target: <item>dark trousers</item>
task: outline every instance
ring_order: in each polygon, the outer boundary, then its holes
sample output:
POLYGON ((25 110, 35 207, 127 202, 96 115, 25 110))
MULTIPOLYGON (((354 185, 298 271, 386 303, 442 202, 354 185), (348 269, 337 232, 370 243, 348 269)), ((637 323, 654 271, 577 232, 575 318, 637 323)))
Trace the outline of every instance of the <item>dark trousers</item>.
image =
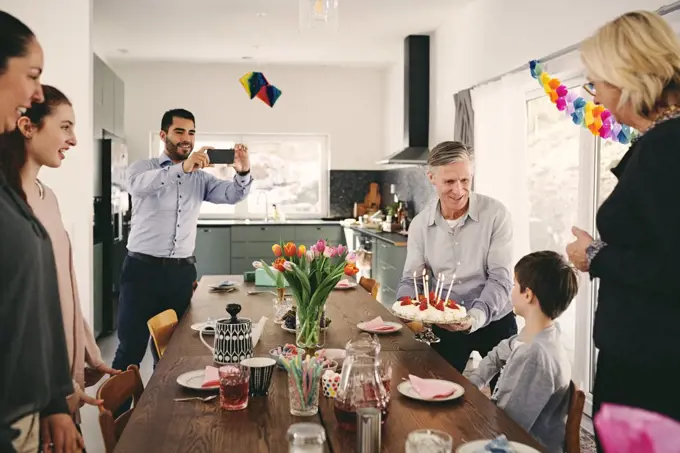
MULTIPOLYGON (((462 373, 465 368, 470 356, 473 351, 478 351, 483 358, 496 346, 503 340, 517 334, 518 329, 514 312, 510 312, 509 314, 498 320, 490 323, 486 326, 470 334, 459 332, 452 332, 433 326, 434 333, 441 338, 441 342, 431 346, 457 370, 462 373)), ((491 390, 495 387, 497 376, 491 383, 491 390)))
MULTIPOLYGON (((661 360, 650 363, 644 363, 620 358, 600 351, 598 355, 596 374, 593 392, 593 415, 595 416, 603 403, 612 403, 634 407, 665 415, 680 422, 680 394, 674 386, 664 385, 663 382, 669 383, 676 379, 680 370, 680 364, 661 360)), ((597 449, 599 453, 604 453, 596 434, 597 449)))
MULTIPOLYGON (((168 309, 174 309, 180 319, 189 305, 193 292, 193 284, 196 278, 196 270, 194 264, 186 263, 173 263, 143 260, 129 255, 125 259, 122 270, 118 311, 118 335, 119 343, 112 366, 115 369, 124 370, 131 364, 139 366, 144 356, 151 337, 146 322, 155 315, 168 309)), ((154 353, 154 366, 158 357, 154 353)), ((129 408, 129 405, 121 410, 129 408)))

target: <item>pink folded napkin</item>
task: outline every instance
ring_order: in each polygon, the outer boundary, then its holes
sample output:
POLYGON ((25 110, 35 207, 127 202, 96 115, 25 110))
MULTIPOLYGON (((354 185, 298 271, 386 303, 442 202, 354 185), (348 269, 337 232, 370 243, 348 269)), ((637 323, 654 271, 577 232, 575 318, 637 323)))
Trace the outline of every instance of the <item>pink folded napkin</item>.
POLYGON ((350 285, 350 283, 348 279, 344 279, 340 281, 336 284, 336 287, 349 287, 350 285))
POLYGON ((212 366, 206 366, 204 376, 204 383, 202 384, 202 388, 214 387, 219 385, 219 373, 217 368, 212 366))
POLYGON ((364 329, 371 330, 387 331, 396 329, 396 326, 386 324, 380 316, 370 321, 364 322, 362 326, 364 329))
POLYGON ((435 380, 426 380, 413 375, 409 375, 409 379, 412 387, 421 397, 428 399, 446 398, 452 395, 455 391, 455 387, 450 382, 435 380))

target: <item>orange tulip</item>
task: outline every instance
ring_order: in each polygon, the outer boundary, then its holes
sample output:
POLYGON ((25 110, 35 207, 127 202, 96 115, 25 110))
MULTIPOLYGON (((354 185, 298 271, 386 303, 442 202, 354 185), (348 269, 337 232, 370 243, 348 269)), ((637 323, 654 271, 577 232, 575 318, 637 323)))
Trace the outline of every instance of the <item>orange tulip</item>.
POLYGON ((297 254, 298 258, 302 258, 305 254, 306 252, 306 248, 304 245, 300 245, 298 248, 298 250, 297 254))
POLYGON ((275 244, 272 246, 272 250, 275 256, 277 257, 281 257, 283 253, 281 246, 279 244, 275 244))
POLYGON ((284 272, 285 271, 284 264, 286 262, 285 258, 281 257, 279 257, 274 261, 272 265, 276 270, 280 272, 284 272))
POLYGON ((296 245, 292 242, 289 242, 284 245, 283 250, 285 256, 288 257, 292 257, 296 255, 297 249, 296 245))
POLYGON ((357 274, 359 270, 354 263, 347 263, 344 268, 344 273, 349 276, 353 276, 357 274))

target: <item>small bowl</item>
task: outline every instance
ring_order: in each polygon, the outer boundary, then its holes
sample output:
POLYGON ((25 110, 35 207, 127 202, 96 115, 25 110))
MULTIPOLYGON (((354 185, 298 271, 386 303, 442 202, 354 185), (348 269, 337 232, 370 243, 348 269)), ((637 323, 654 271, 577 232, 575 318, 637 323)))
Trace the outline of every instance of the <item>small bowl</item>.
POLYGON ((315 353, 315 356, 318 357, 322 356, 331 360, 333 360, 339 363, 345 359, 346 355, 346 351, 343 349, 321 349, 315 353))
POLYGON ((336 371, 338 367, 338 363, 336 360, 328 359, 327 358, 328 363, 324 364, 323 369, 325 371, 327 370, 336 371))
POLYGON ((295 351, 299 351, 299 349, 293 345, 284 345, 282 346, 280 345, 276 348, 274 348, 269 351, 269 355, 275 360, 279 368, 284 369, 284 367, 280 360, 282 356, 288 358, 293 356, 296 353, 289 350, 291 346, 295 347, 295 351), (278 349, 286 349, 288 346, 288 350, 281 354, 278 349))

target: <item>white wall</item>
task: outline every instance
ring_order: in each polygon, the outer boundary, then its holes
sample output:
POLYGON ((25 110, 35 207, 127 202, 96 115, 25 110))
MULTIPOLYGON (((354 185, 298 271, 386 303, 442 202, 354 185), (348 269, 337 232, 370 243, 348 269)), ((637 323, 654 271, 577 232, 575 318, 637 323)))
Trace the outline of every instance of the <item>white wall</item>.
POLYGON ((76 131, 78 138, 78 146, 70 150, 60 169, 43 169, 38 177, 54 190, 59 200, 63 221, 70 235, 74 251, 74 261, 83 312, 86 319, 92 322, 92 245, 93 193, 92 184, 79 184, 78 181, 88 180, 93 177, 93 151, 94 141, 92 135, 93 106, 91 30, 92 0, 27 1, 0 0, 0 8, 16 16, 26 23, 36 34, 44 50, 45 60, 43 83, 53 85, 65 93, 73 104, 76 115, 76 131))
MULTIPOLYGON (((453 138, 454 112, 453 96, 456 92, 516 68, 533 59, 537 59, 581 41, 596 30, 599 26, 625 12, 638 9, 655 10, 666 4, 671 4, 672 0, 602 0, 595 2, 587 0, 576 0, 569 4, 553 0, 476 0, 461 5, 447 22, 437 29, 431 41, 431 65, 430 145, 453 138)), ((397 64, 388 70, 386 104, 389 113, 386 122, 386 143, 400 143, 403 132, 402 116, 396 116, 389 110, 393 105, 393 97, 403 97, 403 64, 397 64)), ((384 155, 394 151, 394 146, 387 146, 384 155)))
POLYGON ((149 133, 159 131, 161 117, 167 109, 180 107, 192 111, 196 117, 198 131, 213 133, 317 133, 331 134, 331 169, 371 169, 380 168, 374 163, 383 155, 384 141, 384 88, 385 68, 358 68, 291 66, 250 67, 243 65, 171 63, 127 63, 112 61, 112 67, 125 82, 125 126, 131 160, 147 158, 149 150, 149 133), (253 70, 263 72, 269 82, 281 89, 283 93, 272 109, 256 98, 251 101, 238 81, 241 75, 253 70))

